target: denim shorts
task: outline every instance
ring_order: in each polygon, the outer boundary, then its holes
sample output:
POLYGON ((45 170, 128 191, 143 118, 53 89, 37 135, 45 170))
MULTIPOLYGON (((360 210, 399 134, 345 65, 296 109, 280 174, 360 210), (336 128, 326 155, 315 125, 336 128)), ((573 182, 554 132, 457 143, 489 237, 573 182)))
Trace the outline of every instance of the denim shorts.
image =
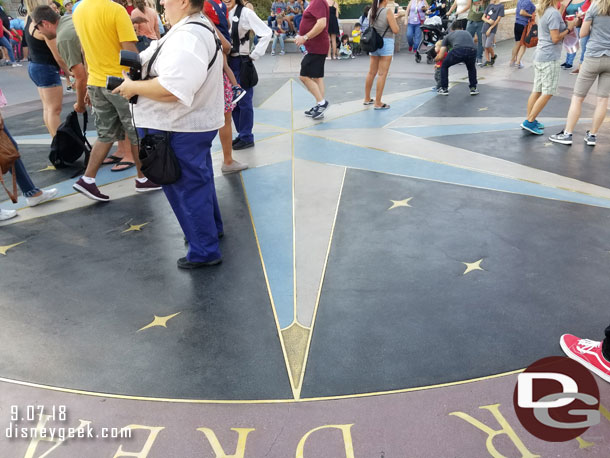
POLYGON ((393 56, 394 52, 394 45, 395 41, 394 38, 383 38, 384 43, 383 47, 373 52, 369 53, 370 56, 376 56, 380 57, 387 56, 393 56))
POLYGON ((50 64, 43 64, 30 62, 28 66, 28 72, 31 79, 38 88, 50 88, 62 85, 59 73, 59 69, 57 66, 50 64))

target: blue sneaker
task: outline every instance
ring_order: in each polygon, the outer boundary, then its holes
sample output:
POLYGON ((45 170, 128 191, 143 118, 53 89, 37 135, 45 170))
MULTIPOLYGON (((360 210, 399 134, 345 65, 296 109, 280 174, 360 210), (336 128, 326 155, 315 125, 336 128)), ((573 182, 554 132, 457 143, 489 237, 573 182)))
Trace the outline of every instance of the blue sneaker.
POLYGON ((521 128, 530 132, 537 135, 543 135, 543 133, 542 129, 540 129, 536 123, 537 122, 529 122, 526 118, 521 125, 521 128))
POLYGON ((544 125, 537 120, 534 120, 534 122, 538 127, 540 129, 544 129, 545 127, 544 125))

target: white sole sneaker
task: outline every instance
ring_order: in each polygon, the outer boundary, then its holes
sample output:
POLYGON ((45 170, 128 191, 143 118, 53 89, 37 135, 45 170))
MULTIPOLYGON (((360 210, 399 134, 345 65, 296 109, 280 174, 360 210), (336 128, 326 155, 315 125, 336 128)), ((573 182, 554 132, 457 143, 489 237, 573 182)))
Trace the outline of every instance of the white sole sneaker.
POLYGON ((583 358, 571 351, 568 347, 564 342, 563 339, 560 339, 560 345, 566 356, 582 365, 595 374, 604 380, 610 383, 610 377, 607 373, 603 372, 588 362, 583 358))
POLYGON ((8 220, 17 216, 17 211, 15 210, 10 210, 0 209, 0 221, 3 221, 8 220))
POLYGON ((27 206, 34 207, 55 198, 59 191, 55 188, 47 190, 43 190, 41 196, 26 198, 27 206))

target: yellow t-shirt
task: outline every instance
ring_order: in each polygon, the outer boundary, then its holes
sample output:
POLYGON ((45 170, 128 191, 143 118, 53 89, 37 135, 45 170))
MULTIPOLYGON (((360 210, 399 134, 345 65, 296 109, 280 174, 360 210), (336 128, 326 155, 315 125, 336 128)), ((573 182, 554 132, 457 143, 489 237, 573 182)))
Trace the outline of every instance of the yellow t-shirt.
POLYGON ((138 42, 130 17, 125 8, 119 4, 109 0, 83 0, 73 14, 73 22, 84 52, 88 67, 89 76, 87 84, 91 86, 106 87, 106 76, 113 76, 122 77, 122 72, 126 68, 119 65, 121 42, 138 42))
POLYGON ((353 43, 359 44, 360 42, 361 30, 354 30, 356 29, 352 30, 352 39, 353 43))

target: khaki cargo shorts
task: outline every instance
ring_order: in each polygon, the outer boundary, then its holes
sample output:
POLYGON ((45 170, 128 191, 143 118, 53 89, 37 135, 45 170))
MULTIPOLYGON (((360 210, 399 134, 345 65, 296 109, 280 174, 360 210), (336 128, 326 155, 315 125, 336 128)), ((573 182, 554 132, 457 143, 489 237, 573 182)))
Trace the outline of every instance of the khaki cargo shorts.
POLYGON ((124 140, 126 133, 132 145, 137 145, 137 136, 132 121, 129 103, 126 99, 117 94, 113 94, 105 88, 93 86, 88 86, 88 91, 93 109, 98 137, 101 142, 108 143, 124 140))
POLYGON ((610 56, 604 56, 600 57, 585 57, 580 69, 574 89, 574 95, 581 97, 585 97, 588 93, 594 82, 598 79, 597 97, 606 98, 610 97, 610 56))

